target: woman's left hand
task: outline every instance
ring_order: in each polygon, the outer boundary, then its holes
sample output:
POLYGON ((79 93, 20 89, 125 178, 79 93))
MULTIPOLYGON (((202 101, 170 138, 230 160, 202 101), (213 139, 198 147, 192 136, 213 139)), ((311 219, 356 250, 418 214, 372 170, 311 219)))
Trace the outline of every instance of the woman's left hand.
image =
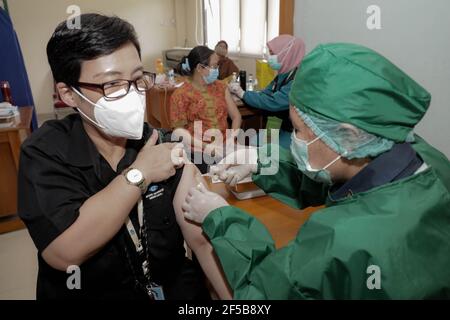
POLYGON ((197 223, 202 224, 207 215, 212 211, 221 207, 227 206, 229 205, 226 200, 219 195, 206 189, 206 188, 202 183, 198 183, 196 187, 192 187, 189 191, 182 206, 182 209, 186 218, 192 221, 197 223))

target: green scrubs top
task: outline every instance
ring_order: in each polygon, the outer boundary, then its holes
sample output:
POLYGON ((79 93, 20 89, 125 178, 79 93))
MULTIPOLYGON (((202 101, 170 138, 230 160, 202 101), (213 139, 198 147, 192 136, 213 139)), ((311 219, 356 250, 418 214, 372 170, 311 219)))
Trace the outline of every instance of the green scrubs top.
POLYGON ((258 220, 239 209, 231 206, 219 208, 210 213, 203 223, 203 229, 210 239, 223 267, 236 299, 405 299, 450 298, 450 161, 443 155, 416 135, 416 142, 411 145, 429 167, 423 171, 410 176, 334 202, 328 198, 328 188, 310 180, 299 171, 289 151, 280 149, 279 172, 274 176, 254 175, 252 180, 271 196, 289 205, 299 209, 314 205, 325 204, 326 208, 316 211, 301 228, 294 240, 285 247, 277 250, 268 231, 258 220))

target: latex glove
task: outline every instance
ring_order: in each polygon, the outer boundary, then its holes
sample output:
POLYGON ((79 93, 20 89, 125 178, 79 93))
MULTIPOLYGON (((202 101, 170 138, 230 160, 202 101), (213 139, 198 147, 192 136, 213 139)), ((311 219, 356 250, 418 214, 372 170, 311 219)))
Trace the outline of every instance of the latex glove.
POLYGON ((251 175, 252 173, 256 171, 254 167, 251 165, 237 165, 239 166, 234 166, 229 168, 225 171, 219 176, 222 181, 226 184, 230 185, 232 187, 236 186, 239 182, 245 179, 251 175))
POLYGON ((229 89, 231 93, 236 95, 237 96, 241 99, 244 97, 245 92, 241 87, 239 83, 230 83, 229 85, 229 89))
POLYGON ((257 152, 256 148, 243 148, 231 153, 224 158, 219 164, 215 166, 211 166, 210 173, 217 176, 221 180, 225 183, 231 185, 229 186, 234 186, 242 180, 246 178, 251 174, 257 172, 258 165, 257 164, 257 152))
POLYGON ((188 193, 182 206, 182 209, 186 218, 192 221, 197 223, 202 224, 204 220, 210 212, 221 207, 229 206, 226 200, 219 195, 206 189, 206 188, 201 182, 196 186, 191 188, 188 193))

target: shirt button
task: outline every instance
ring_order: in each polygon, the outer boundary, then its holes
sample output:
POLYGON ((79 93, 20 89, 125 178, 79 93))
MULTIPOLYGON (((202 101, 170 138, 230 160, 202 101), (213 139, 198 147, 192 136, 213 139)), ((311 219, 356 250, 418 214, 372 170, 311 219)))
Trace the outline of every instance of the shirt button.
POLYGON ((163 219, 163 223, 166 225, 169 225, 170 221, 169 217, 167 216, 166 215, 163 219))

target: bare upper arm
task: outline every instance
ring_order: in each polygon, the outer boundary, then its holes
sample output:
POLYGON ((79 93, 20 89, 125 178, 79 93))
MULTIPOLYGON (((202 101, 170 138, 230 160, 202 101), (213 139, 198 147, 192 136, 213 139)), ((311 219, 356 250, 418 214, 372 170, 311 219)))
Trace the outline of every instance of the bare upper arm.
POLYGON ((45 262, 53 268, 60 271, 65 271, 68 264, 61 258, 59 253, 60 251, 58 247, 59 243, 57 239, 56 239, 52 242, 42 251, 41 256, 45 262))
POLYGON ((191 163, 185 165, 182 176, 177 188, 173 202, 174 209, 176 214, 176 218, 187 244, 194 250, 196 246, 202 245, 208 242, 200 225, 191 222, 185 218, 182 208, 182 205, 187 195, 190 188, 194 186, 199 182, 202 182, 206 187, 207 185, 196 166, 191 163))
POLYGON ((230 92, 228 88, 226 88, 225 93, 225 97, 227 104, 227 110, 230 117, 231 118, 237 117, 241 117, 241 115, 237 106, 232 97, 230 92))
MULTIPOLYGON (((71 250, 68 250, 70 247, 69 233, 71 232, 70 228, 65 231, 54 240, 42 251, 41 256, 46 263, 53 268, 60 271, 66 271, 69 266, 74 265, 81 265, 86 259, 79 259, 74 260, 74 257, 71 256, 71 250)), ((100 250, 97 250, 90 255, 91 256, 93 255, 100 250)), ((84 257, 87 259, 89 257, 84 257)))

